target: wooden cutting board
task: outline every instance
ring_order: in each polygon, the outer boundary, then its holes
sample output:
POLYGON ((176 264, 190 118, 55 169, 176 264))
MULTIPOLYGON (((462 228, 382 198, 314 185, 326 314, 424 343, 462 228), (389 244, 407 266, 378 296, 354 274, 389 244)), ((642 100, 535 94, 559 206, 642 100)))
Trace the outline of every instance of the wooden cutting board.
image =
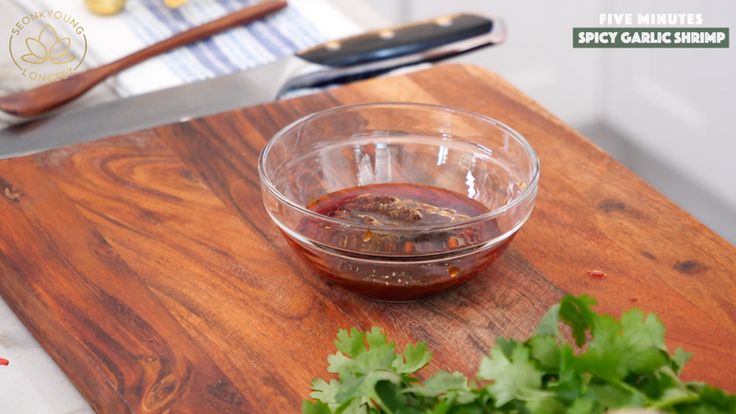
POLYGON ((730 369, 736 362, 736 249, 665 198, 616 161, 496 75, 473 66, 449 65, 409 74, 358 83, 326 93, 244 109, 0 162, 0 293, 98 412, 285 413, 298 411, 312 378, 325 375, 326 356, 333 351, 332 339, 339 328, 382 326, 400 343, 424 339, 436 353, 433 366, 473 373, 481 356, 499 334, 524 339, 546 309, 566 292, 594 294, 601 302, 599 309, 615 313, 634 305, 660 314, 666 323, 669 344, 695 352, 685 377, 704 380, 736 392, 736 378, 730 369), (536 210, 491 274, 446 293, 416 303, 392 304, 369 301, 322 282, 293 255, 262 207, 256 163, 259 152, 273 132, 300 116, 335 105, 369 101, 415 101, 458 106, 492 116, 520 131, 539 152, 542 171, 536 210), (601 269, 608 277, 590 278, 587 271, 601 269))

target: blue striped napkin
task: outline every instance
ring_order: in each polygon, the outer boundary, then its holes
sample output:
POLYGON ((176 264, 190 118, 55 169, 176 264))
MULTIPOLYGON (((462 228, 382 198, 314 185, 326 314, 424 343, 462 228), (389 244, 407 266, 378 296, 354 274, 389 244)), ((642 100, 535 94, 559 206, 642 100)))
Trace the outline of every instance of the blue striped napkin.
MULTIPOLYGON (((330 39, 351 35, 362 31, 359 26, 324 0, 290 0, 287 8, 261 20, 224 32, 209 39, 179 48, 128 70, 111 80, 110 86, 121 96, 129 96, 224 75, 273 61, 279 58, 330 39)), ((60 10, 77 18, 84 26, 89 46, 84 66, 94 66, 111 61, 191 27, 201 24, 252 4, 256 0, 191 0, 179 9, 169 9, 159 0, 127 0, 124 11, 114 16, 104 17, 94 15, 85 8, 82 0, 63 2, 56 0, 13 0, 27 13, 43 9, 60 10)), ((73 29, 61 27, 61 31, 73 29)))

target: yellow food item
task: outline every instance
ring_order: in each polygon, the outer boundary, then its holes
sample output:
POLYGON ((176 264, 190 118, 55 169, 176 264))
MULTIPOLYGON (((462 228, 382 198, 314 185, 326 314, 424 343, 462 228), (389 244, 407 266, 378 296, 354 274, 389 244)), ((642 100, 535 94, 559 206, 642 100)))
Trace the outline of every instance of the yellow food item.
POLYGON ((164 3, 167 7, 172 8, 177 8, 185 4, 189 0, 164 0, 164 3))
POLYGON ((93 12, 100 15, 113 15, 118 13, 124 6, 126 0, 85 0, 86 6, 93 12))

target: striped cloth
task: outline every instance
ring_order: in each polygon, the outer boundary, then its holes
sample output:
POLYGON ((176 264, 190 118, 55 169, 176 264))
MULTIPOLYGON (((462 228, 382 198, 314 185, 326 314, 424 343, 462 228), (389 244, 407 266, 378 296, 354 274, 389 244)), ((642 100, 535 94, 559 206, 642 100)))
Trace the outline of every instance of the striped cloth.
MULTIPOLYGON (((338 11, 325 0, 290 0, 288 8, 261 20, 224 32, 209 39, 179 48, 128 70, 113 79, 110 84, 119 96, 129 96, 232 73, 276 60, 302 49, 330 39, 359 33, 360 27, 338 11)), ((56 0, 12 0, 28 13, 43 9, 61 10, 74 16, 84 25, 89 45, 85 66, 96 66, 123 56, 186 29, 222 16, 256 2, 256 0, 191 0, 179 9, 166 8, 162 0, 128 0, 123 13, 110 17, 95 16, 85 8, 82 0, 63 2, 56 0)))

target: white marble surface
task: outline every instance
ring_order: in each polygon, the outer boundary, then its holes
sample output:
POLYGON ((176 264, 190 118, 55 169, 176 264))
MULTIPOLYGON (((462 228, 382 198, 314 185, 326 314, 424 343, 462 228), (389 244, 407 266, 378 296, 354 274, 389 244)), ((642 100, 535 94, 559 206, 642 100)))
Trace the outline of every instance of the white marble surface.
MULTIPOLYGON (((71 382, 16 316, 4 300, 0 297, 0 357, 10 360, 9 366, 0 366, 0 414, 85 414, 94 412, 71 382)), ((362 1, 354 0, 330 0, 333 4, 363 27, 369 29, 385 25, 385 20, 362 1)), ((23 13, 16 13, 11 2, 1 2, 0 7, 0 27, 8 27, 12 23, 2 24, 23 13)), ((112 98, 104 97, 97 99, 86 99, 91 103, 112 98)), ((0 70, 3 63, 0 59, 0 70)))
POLYGON ((93 413, 92 409, 73 385, 11 310, 4 300, 0 300, 0 356, 10 361, 8 366, 0 366, 0 413, 77 414, 93 413))

